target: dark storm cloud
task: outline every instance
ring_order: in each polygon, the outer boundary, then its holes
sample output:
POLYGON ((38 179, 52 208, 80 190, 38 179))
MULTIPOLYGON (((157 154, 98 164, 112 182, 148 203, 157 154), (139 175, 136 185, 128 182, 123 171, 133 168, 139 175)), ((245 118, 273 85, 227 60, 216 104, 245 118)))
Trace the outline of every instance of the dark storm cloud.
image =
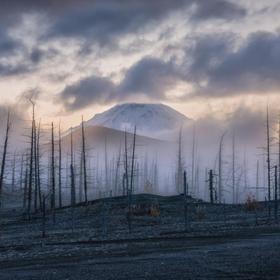
POLYGON ((198 21, 206 20, 214 18, 220 18, 229 20, 243 16, 246 14, 245 10, 234 3, 224 0, 210 0, 206 1, 198 0, 177 0, 173 1, 167 0, 146 0, 142 1, 136 0, 110 0, 104 1, 99 0, 92 2, 86 0, 84 5, 80 5, 74 9, 69 9, 60 16, 53 18, 53 23, 48 33, 44 38, 57 37, 71 37, 84 38, 93 42, 102 44, 107 43, 115 39, 124 34, 128 34, 136 32, 142 27, 152 23, 157 26, 159 20, 165 19, 171 12, 178 11, 188 8, 195 4, 196 8, 192 18, 198 21))
POLYGON ((115 99, 114 92, 114 84, 108 79, 100 77, 93 76, 82 80, 72 85, 67 86, 59 95, 59 100, 63 103, 66 110, 75 110, 83 108, 95 102, 101 104, 105 104, 110 102, 115 99))
POLYGON ((227 38, 222 39, 220 43, 214 35, 212 39, 208 38, 204 42, 199 41, 193 51, 194 61, 190 69, 190 77, 199 85, 203 80, 207 80, 207 85, 200 88, 198 92, 203 95, 220 97, 225 96, 237 95, 249 93, 258 93, 262 94, 265 92, 279 90, 280 86, 280 33, 257 32, 252 34, 236 49, 233 48, 232 41, 227 38), (212 47, 218 45, 216 49, 212 47))
POLYGON ((247 11, 243 8, 232 2, 220 0, 205 1, 201 0, 202 1, 196 1, 195 4, 195 10, 193 14, 192 15, 192 19, 198 21, 196 20, 218 19, 222 19, 231 20, 240 18, 245 16, 247 11))
POLYGON ((0 58, 1 58, 14 54, 15 52, 23 49, 23 47, 22 43, 18 40, 13 39, 8 33, 6 29, 1 27, 0 28, 0 58))
POLYGON ((178 69, 173 64, 169 62, 165 62, 155 58, 148 57, 141 60, 130 68, 127 72, 124 79, 120 85, 118 90, 120 94, 128 95, 131 94, 143 94, 148 96, 152 98, 164 98, 164 93, 169 89, 173 87, 177 83, 180 78, 180 73, 178 69))
POLYGON ((192 83, 196 86, 194 91, 191 96, 224 97, 251 93, 254 94, 263 94, 269 91, 275 91, 280 89, 280 34, 276 33, 262 32, 258 32, 251 35, 236 48, 235 38, 229 34, 208 36, 199 39, 194 45, 192 49, 188 49, 186 57, 187 63, 191 58, 191 63, 176 65, 170 62, 166 62, 160 59, 149 57, 144 58, 128 69, 122 81, 117 85, 107 79, 95 77, 79 81, 77 84, 65 88, 61 95, 61 99, 68 109, 77 110, 94 102, 103 104, 113 102, 124 101, 130 98, 145 97, 151 100, 159 99, 164 100, 168 99, 165 92, 175 87, 179 81, 187 81, 192 83), (98 80, 101 79, 102 83, 98 80))
POLYGON ((8 55, 14 54, 18 52, 25 56, 24 61, 16 65, 7 65, 0 62, 0 76, 17 75, 22 72, 28 72, 32 68, 29 64, 39 64, 46 55, 39 48, 32 51, 32 52, 24 50, 24 42, 19 39, 15 40, 10 37, 11 27, 16 28, 21 25, 22 21, 23 15, 34 14, 45 14, 40 20, 47 19, 49 26, 41 36, 41 40, 37 41, 37 45, 46 44, 49 39, 56 38, 76 38, 81 40, 81 49, 86 45, 89 49, 92 44, 102 45, 110 48, 116 46, 116 42, 124 35, 129 34, 133 34, 152 23, 150 27, 159 25, 161 21, 165 20, 172 12, 185 10, 187 15, 191 11, 190 7, 196 4, 196 8, 193 18, 197 17, 197 20, 207 20, 215 17, 227 19, 225 15, 230 15, 230 17, 237 15, 237 10, 242 8, 226 0, 210 0, 206 1, 198 0, 176 0, 172 1, 168 0, 145 0, 141 1, 137 0, 82 0, 78 1, 74 0, 23 0, 19 1, 13 0, 7 1, 1 1, 0 18, 1 27, 0 34, 0 55, 6 59, 8 55))
POLYGON ((59 95, 59 99, 63 103, 65 108, 69 110, 76 110, 91 105, 92 103, 105 104, 124 100, 130 98, 136 98, 139 96, 143 96, 152 100, 165 99, 165 92, 176 84, 180 79, 180 74, 174 65, 169 62, 165 62, 155 58, 146 57, 135 64, 127 71, 124 78, 120 84, 115 84, 107 78, 93 76, 82 80, 72 85, 66 87, 59 95))

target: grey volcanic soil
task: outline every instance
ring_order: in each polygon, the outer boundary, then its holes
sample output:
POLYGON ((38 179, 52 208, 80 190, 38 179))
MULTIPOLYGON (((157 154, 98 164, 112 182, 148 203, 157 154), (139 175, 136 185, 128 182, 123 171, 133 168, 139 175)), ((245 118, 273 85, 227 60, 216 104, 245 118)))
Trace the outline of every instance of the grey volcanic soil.
POLYGON ((74 214, 70 208, 56 210, 56 218, 54 224, 51 213, 48 214, 47 229, 47 238, 41 238, 42 220, 40 213, 33 216, 31 222, 23 217, 21 209, 1 209, 0 267, 0 279, 137 279, 280 279, 280 227, 267 217, 267 210, 262 204, 257 211, 247 211, 244 206, 218 205, 212 205, 189 199, 188 214, 188 227, 185 231, 182 197, 161 197, 149 195, 135 195, 132 203, 140 209, 134 211, 131 234, 128 232, 126 217, 126 198, 116 198, 93 201, 88 205, 79 205, 75 207, 74 214), (160 216, 152 215, 146 209, 155 204, 160 211, 160 216))

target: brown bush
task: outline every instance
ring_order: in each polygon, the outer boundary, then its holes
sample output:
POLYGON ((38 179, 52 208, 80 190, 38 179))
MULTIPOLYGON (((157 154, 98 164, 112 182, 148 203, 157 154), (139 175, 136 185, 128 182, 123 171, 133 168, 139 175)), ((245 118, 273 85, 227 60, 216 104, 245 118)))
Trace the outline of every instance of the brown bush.
POLYGON ((149 215, 153 217, 157 217, 160 216, 160 212, 159 208, 155 206, 151 206, 150 210, 149 211, 149 215))
POLYGON ((261 208, 260 207, 260 206, 258 202, 254 197, 248 196, 245 202, 245 209, 248 211, 255 211, 261 208))

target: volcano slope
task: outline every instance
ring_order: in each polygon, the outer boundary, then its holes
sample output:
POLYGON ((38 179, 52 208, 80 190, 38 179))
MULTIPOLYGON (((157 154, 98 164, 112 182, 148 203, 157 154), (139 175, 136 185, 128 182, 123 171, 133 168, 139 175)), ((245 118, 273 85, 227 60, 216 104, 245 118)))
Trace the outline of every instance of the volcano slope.
POLYGON ((95 200, 87 204, 81 203, 73 207, 64 207, 53 212, 47 212, 44 226, 42 213, 34 213, 30 219, 24 216, 21 207, 1 209, 0 270, 0 279, 129 279, 279 279, 280 271, 279 265, 280 253, 280 228, 273 218, 268 216, 267 205, 260 203, 256 205, 213 205, 188 197, 186 205, 183 196, 164 197, 146 194, 133 196, 131 202, 131 215, 128 215, 128 197, 118 197, 95 200), (129 216, 131 221, 131 232, 128 226, 129 216), (44 228, 46 236, 42 237, 44 228))

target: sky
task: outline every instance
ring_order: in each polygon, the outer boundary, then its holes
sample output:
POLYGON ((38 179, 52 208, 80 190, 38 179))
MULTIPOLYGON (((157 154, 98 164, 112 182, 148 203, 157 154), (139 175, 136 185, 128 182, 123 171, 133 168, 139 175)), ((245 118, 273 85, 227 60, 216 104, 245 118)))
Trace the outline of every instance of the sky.
POLYGON ((7 106, 14 106, 18 119, 30 119, 31 108, 27 98, 36 100, 36 116, 46 122, 61 122, 64 129, 80 124, 82 114, 86 120, 118 103, 131 102, 160 102, 171 106, 190 118, 203 121, 212 118, 238 124, 246 135, 248 127, 252 129, 269 103, 272 112, 278 111, 280 82, 280 27, 279 23, 280 0, 259 1, 251 0, 119 0, 8 0, 1 0, 0 13, 0 116, 7 106))

